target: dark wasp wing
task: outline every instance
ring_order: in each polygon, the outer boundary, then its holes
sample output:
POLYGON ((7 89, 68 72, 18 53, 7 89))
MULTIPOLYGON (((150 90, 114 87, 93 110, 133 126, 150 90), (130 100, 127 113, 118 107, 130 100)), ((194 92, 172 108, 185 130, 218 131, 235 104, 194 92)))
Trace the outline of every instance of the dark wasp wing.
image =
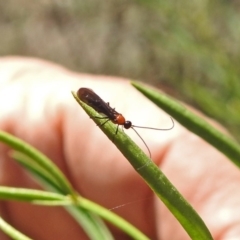
POLYGON ((105 115, 111 119, 115 118, 115 116, 117 113, 114 109, 109 106, 109 103, 104 102, 94 91, 88 88, 81 88, 77 91, 77 95, 81 101, 82 101, 93 108, 96 111, 105 115))

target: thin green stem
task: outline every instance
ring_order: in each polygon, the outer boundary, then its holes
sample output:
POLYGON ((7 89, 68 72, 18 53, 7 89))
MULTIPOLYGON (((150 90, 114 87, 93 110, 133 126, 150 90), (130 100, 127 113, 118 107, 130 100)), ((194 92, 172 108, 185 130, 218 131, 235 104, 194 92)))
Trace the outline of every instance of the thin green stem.
POLYGON ((13 239, 16 240, 32 240, 32 239, 26 236, 14 228, 10 225, 4 220, 0 217, 0 229, 9 236, 13 239))
POLYGON ((93 239, 113 239, 103 223, 98 217, 99 216, 113 224, 118 227, 131 236, 135 239, 142 240, 149 240, 149 238, 147 237, 136 228, 129 223, 125 220, 114 213, 91 201, 80 196, 75 196, 75 199, 71 198, 71 196, 65 196, 61 194, 53 193, 40 190, 29 189, 8 187, 0 187, 0 199, 16 201, 23 201, 46 206, 65 206, 67 210, 73 214, 73 215, 77 214, 75 217, 89 230, 86 232, 93 231, 89 236, 94 236, 93 239), (83 216, 76 212, 77 208, 80 211, 85 213, 83 219, 83 216), (93 223, 89 225, 89 221, 93 223), (97 232, 95 228, 99 229, 97 232))

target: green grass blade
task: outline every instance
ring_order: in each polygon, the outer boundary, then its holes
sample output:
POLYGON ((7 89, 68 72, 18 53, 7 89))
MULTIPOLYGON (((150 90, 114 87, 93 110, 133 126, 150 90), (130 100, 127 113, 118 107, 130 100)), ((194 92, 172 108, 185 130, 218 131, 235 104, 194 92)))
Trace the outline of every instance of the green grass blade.
MULTIPOLYGON (((47 206, 64 206, 68 212, 70 212, 74 217, 80 224, 88 235, 90 239, 97 240, 114 240, 110 232, 106 227, 102 220, 96 215, 91 212, 91 208, 87 211, 81 207, 81 204, 76 205, 76 201, 70 196, 65 196, 60 194, 54 193, 38 190, 19 188, 7 187, 0 187, 0 199, 3 200, 19 201, 23 201, 35 204, 47 206)), ((77 201, 81 203, 81 197, 79 197, 77 201)))
MULTIPOLYGON (((88 235, 90 239, 95 240, 112 240, 114 239, 111 233, 102 220, 99 216, 93 213, 91 209, 86 210, 81 207, 80 203, 79 206, 66 206, 65 208, 74 218, 82 227, 88 235)), ((82 201, 81 199, 80 202, 82 201)))
MULTIPOLYGON (((35 204, 51 206, 63 206, 69 213, 79 224, 85 231, 90 239, 97 240, 113 240, 113 237, 111 233, 104 223, 101 218, 83 209, 75 206, 66 206, 71 203, 68 201, 57 201, 38 200, 34 201, 35 204)), ((48 178, 48 173, 44 170, 38 165, 32 164, 32 161, 28 161, 28 159, 25 155, 18 152, 14 152, 10 155, 27 169, 35 178, 37 178, 41 185, 46 189, 53 190, 61 193, 61 191, 55 183, 48 178)))
POLYGON ((111 234, 99 216, 107 220, 121 229, 136 239, 143 240, 147 240, 148 238, 140 232, 140 231, 123 219, 107 209, 104 208, 99 205, 79 196, 78 198, 74 199, 69 196, 65 196, 60 194, 48 192, 40 190, 28 189, 22 188, 4 187, 0 187, 0 199, 4 200, 21 201, 29 202, 35 204, 49 206, 63 206, 73 215, 83 227, 86 231, 91 239, 100 240, 114 240, 111 234), (85 214, 79 214, 79 210, 80 211, 85 214), (91 222, 91 224, 88 223, 91 222))
POLYGON ((74 193, 72 187, 66 178, 63 174, 55 165, 52 161, 39 151, 30 145, 23 141, 5 132, 1 131, 0 132, 0 141, 8 145, 15 150, 24 154, 35 161, 38 164, 48 172, 51 172, 52 176, 55 178, 59 185, 66 194, 70 193, 74 193))
POLYGON ((149 240, 149 238, 136 228, 125 220, 114 213, 93 202, 88 200, 89 199, 81 198, 78 200, 80 207, 95 213, 107 221, 111 223, 126 233, 134 239, 141 240, 149 240))
MULTIPOLYGON (((12 156, 34 176, 36 177, 45 188, 64 194, 68 193, 72 194, 73 198, 76 196, 70 184, 62 173, 53 162, 44 155, 37 150, 21 140, 7 133, 0 131, 0 141, 1 141, 15 149, 16 151, 12 153, 12 156)), ((107 227, 103 227, 104 223, 98 216, 94 216, 90 213, 86 213, 86 211, 77 207, 73 207, 71 211, 65 206, 65 207, 69 212, 81 226, 89 237, 90 239, 95 240, 112 240, 113 238, 110 232, 107 227)), ((69 202, 60 200, 41 200, 37 199, 32 203, 51 206, 69 205, 69 202)), ((11 198, 10 196, 6 196, 6 200, 11 198)), ((18 201, 21 197, 17 194, 18 201)), ((12 195, 12 199, 14 198, 12 195)))
MULTIPOLYGON (((114 139, 114 143, 116 146, 128 160, 135 169, 143 178, 150 187, 163 202, 178 220, 185 229, 189 235, 193 239, 203 239, 207 240, 212 238, 211 234, 202 220, 188 202, 187 202, 159 169, 143 152, 124 132, 120 130, 117 135, 114 139)), ((110 140, 112 140, 115 133, 116 127, 113 123, 109 122, 99 128, 107 135, 110 140)), ((73 96, 90 117, 95 116, 101 116, 95 111, 90 107, 85 104, 78 99, 76 93, 72 92, 73 96)), ((102 119, 92 118, 98 126, 102 123, 102 119)))
MULTIPOLYGON (((83 228, 90 239, 97 240, 113 240, 113 236, 102 220, 97 216, 83 209, 76 206, 66 206, 72 203, 68 201, 57 200, 53 201, 43 200, 35 200, 34 202, 35 204, 51 206, 64 206, 69 213, 79 224, 83 228)), ((28 157, 21 153, 15 151, 10 155, 29 171, 38 181, 45 189, 53 190, 61 194, 61 190, 52 178, 49 177, 49 173, 42 169, 38 164, 34 164, 34 162, 28 159, 28 157)))
POLYGON ((0 216, 0 229, 6 234, 12 238, 10 239, 19 240, 32 240, 32 239, 26 236, 14 228, 5 221, 0 216))
POLYGON ((0 199, 8 200, 23 201, 31 202, 38 201, 45 201, 43 200, 50 201, 61 201, 69 199, 69 196, 64 196, 60 194, 54 193, 38 190, 30 189, 18 188, 10 187, 0 186, 0 199))
POLYGON ((238 143, 215 128, 203 119, 190 111, 180 103, 168 96, 159 92, 158 90, 144 86, 143 84, 132 82, 132 85, 143 94, 158 106, 170 115, 185 127, 192 132, 198 135, 228 157, 234 164, 240 167, 240 147, 238 143))
POLYGON ((10 153, 10 156, 22 166, 29 172, 30 172, 34 179, 38 181, 36 182, 41 182, 41 184, 46 190, 46 186, 48 190, 55 191, 59 193, 63 193, 62 189, 56 181, 56 179, 52 177, 51 173, 50 173, 43 168, 38 164, 31 159, 26 156, 26 155, 16 151, 14 151, 10 153))

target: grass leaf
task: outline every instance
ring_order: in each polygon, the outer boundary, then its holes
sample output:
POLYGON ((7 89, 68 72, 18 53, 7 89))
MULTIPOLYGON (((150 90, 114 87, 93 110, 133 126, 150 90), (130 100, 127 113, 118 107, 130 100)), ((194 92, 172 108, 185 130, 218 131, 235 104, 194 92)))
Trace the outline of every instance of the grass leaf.
POLYGON ((12 238, 10 239, 19 240, 32 240, 32 239, 26 236, 17 230, 7 223, 4 219, 0 217, 0 229, 9 236, 12 238))
POLYGON ((52 177, 55 178, 56 181, 59 185, 63 192, 67 194, 71 193, 73 194, 74 192, 69 182, 63 174, 55 165, 52 161, 39 151, 30 145, 16 137, 13 136, 5 132, 1 131, 0 132, 0 141, 6 144, 15 150, 26 155, 28 158, 33 160, 48 172, 51 172, 52 177))
POLYGON ((228 157, 234 164, 240 167, 240 145, 235 141, 231 138, 227 136, 212 126, 206 121, 202 118, 193 113, 180 103, 165 94, 161 93, 157 90, 152 88, 147 87, 144 85, 136 82, 132 82, 132 85, 149 99, 171 116, 175 119, 186 128, 202 138, 213 146, 228 157))
MULTIPOLYGON (((114 143, 116 146, 128 160, 134 168, 143 178, 149 186, 163 202, 178 220, 185 229, 189 235, 193 239, 206 239, 204 240, 213 239, 209 231, 203 221, 191 206, 182 196, 161 171, 144 153, 124 132, 120 130, 117 135, 114 139, 114 143)), ((102 126, 101 124, 103 120, 97 118, 93 118, 93 120, 107 136, 111 140, 113 139, 116 129, 116 125, 110 122, 110 121, 102 126)), ((97 116, 101 116, 93 109, 87 105, 82 102, 77 96, 75 92, 72 92, 73 96, 80 105, 86 112, 90 117, 97 116)))

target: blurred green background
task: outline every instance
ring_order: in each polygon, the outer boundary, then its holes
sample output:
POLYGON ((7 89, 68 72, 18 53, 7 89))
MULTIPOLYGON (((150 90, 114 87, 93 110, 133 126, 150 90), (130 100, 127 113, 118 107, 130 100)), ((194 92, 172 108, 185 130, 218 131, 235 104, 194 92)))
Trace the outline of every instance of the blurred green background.
POLYGON ((44 0, 40 1, 20 0, 0 1, 0 56, 11 55, 33 56, 56 62, 77 71, 126 77, 132 79, 138 79, 166 90, 179 99, 191 104, 222 123, 239 141, 240 139, 240 2, 236 0, 228 1, 221 0, 203 1, 184 0, 180 1, 127 0, 104 1, 90 0, 86 1, 76 0, 44 0))

